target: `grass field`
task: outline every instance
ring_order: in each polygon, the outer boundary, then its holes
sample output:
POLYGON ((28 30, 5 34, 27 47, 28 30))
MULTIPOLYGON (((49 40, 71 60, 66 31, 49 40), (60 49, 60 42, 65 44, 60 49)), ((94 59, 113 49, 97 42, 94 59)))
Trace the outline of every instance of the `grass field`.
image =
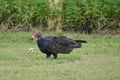
MULTIPOLYGON (((71 37, 78 39, 84 39, 88 41, 88 43, 87 44, 83 44, 83 47, 79 49, 75 49, 71 54, 67 55, 60 54, 58 55, 58 59, 54 59, 52 56, 50 59, 46 59, 45 55, 41 53, 37 47, 35 39, 34 41, 30 41, 29 39, 32 33, 33 32, 16 32, 18 33, 12 32, 0 32, 0 80, 120 80, 120 36, 118 35, 113 35, 115 36, 109 35, 82 35, 75 33, 63 33, 63 35, 71 37), (29 52, 28 49, 32 47, 36 49, 34 53, 29 52)), ((53 32, 44 32, 42 36, 46 36, 51 35, 51 36, 58 35, 53 32)))

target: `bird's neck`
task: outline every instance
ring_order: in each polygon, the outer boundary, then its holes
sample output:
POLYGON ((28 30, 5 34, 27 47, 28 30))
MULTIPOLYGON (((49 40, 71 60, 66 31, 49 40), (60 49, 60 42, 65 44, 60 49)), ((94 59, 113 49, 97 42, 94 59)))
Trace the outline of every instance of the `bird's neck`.
POLYGON ((42 37, 39 37, 38 40, 42 39, 42 37))

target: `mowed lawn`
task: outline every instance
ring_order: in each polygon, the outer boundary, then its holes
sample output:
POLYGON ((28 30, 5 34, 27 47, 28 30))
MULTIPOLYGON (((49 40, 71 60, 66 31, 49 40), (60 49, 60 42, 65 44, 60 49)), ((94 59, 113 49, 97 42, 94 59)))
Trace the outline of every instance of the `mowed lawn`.
POLYGON ((45 55, 40 52, 38 48, 35 40, 31 41, 32 40, 29 40, 31 35, 34 33, 30 32, 0 32, 0 80, 120 80, 120 35, 83 35, 75 33, 66 33, 58 34, 55 32, 43 32, 43 36, 52 36, 63 35, 77 39, 83 39, 88 41, 88 43, 87 44, 83 44, 82 48, 78 49, 74 49, 72 53, 67 55, 61 54, 58 55, 58 59, 54 59, 52 55, 51 58, 47 59, 45 55), (29 48, 35 48, 35 49, 33 53, 28 51, 29 48))

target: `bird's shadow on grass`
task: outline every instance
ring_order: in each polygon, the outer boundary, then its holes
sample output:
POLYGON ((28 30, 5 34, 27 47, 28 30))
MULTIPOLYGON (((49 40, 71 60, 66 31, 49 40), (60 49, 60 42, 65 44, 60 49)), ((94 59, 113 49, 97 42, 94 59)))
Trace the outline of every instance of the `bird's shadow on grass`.
POLYGON ((72 57, 74 56, 70 57, 70 55, 65 55, 67 56, 60 56, 56 59, 55 59, 52 57, 47 59, 47 60, 57 64, 69 63, 81 60, 81 59, 80 55, 79 57, 72 57))
POLYGON ((82 54, 78 54, 72 53, 74 54, 59 54, 57 59, 53 59, 55 58, 52 56, 50 58, 46 58, 46 55, 40 54, 34 54, 34 57, 32 57, 33 61, 39 61, 40 63, 43 62, 47 63, 50 64, 48 63, 53 64, 58 64, 69 63, 73 62, 80 61, 83 59, 81 55, 82 54))

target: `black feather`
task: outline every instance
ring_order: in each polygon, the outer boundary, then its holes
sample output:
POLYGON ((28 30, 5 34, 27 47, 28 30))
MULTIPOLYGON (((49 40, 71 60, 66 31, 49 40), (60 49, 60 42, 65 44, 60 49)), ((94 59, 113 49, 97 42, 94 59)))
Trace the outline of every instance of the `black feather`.
POLYGON ((82 43, 87 43, 87 41, 83 40, 74 40, 79 43, 79 42, 82 43))
POLYGON ((40 50, 41 51, 47 55, 47 58, 50 57, 51 54, 53 54, 54 58, 57 58, 57 54, 59 53, 68 54, 75 48, 80 48, 82 46, 81 43, 87 43, 87 41, 81 40, 76 40, 69 38, 68 38, 64 36, 61 36, 57 37, 51 37, 41 38, 37 40, 37 43, 40 50))

